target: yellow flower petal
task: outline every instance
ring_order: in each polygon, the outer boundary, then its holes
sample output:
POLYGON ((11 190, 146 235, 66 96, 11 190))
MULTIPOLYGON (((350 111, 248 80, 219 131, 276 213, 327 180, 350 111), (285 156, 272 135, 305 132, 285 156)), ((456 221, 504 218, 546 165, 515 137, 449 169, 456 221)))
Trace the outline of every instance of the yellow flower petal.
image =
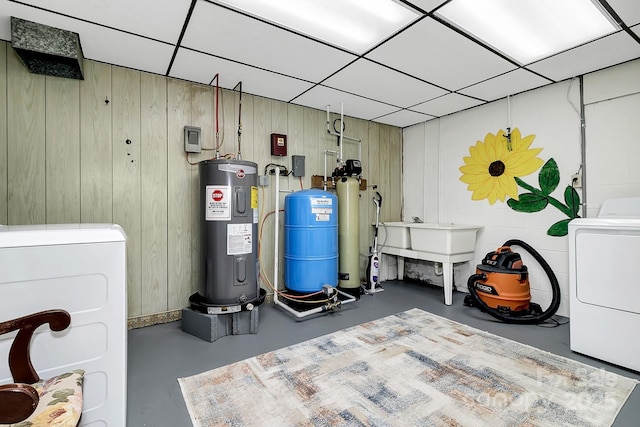
POLYGON ((472 192, 472 200, 478 200, 487 199, 491 205, 498 200, 504 201, 508 197, 518 200, 518 187, 515 181, 515 177, 525 176, 534 172, 542 166, 543 162, 538 156, 542 148, 529 149, 535 138, 535 135, 529 135, 523 138, 518 128, 514 128, 510 135, 511 141, 510 150, 504 129, 500 130, 495 134, 487 133, 483 141, 477 141, 475 145, 469 148, 469 156, 463 158, 464 164, 458 168, 462 174, 460 180, 467 185, 467 189, 472 192), (500 168, 492 167, 490 174, 489 167, 493 162, 501 162, 504 166, 504 170, 500 172, 500 168))

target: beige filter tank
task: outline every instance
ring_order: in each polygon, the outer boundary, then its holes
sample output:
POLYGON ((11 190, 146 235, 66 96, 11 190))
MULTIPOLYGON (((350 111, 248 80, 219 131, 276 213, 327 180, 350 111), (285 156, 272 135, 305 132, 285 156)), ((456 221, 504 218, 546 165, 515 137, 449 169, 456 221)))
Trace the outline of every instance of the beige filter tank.
POLYGON ((344 290, 351 294, 359 295, 360 282, 359 265, 359 183, 357 179, 353 177, 343 177, 338 180, 336 186, 338 201, 338 232, 339 248, 338 287, 344 290))

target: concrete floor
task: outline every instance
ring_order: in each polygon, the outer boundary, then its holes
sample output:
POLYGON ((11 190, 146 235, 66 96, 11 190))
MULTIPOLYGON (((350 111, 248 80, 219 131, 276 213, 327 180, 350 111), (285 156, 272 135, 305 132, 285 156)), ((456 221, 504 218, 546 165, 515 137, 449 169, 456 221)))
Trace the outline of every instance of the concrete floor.
MULTIPOLYGON (((395 281, 383 283, 385 291, 371 295, 363 295, 359 301, 344 306, 339 311, 299 321, 271 303, 260 307, 259 332, 255 334, 225 336, 211 343, 181 331, 180 321, 130 331, 128 337, 128 395, 127 426, 189 427, 191 422, 176 378, 196 374, 368 321, 397 313, 415 307, 486 331, 609 371, 640 380, 640 374, 613 366, 572 352, 569 347, 569 324, 551 328, 532 325, 509 325, 501 323, 476 309, 463 306, 464 293, 454 292, 453 305, 444 306, 443 289, 410 282, 395 281)), ((615 427, 640 426, 640 386, 636 388, 614 423, 615 427)))

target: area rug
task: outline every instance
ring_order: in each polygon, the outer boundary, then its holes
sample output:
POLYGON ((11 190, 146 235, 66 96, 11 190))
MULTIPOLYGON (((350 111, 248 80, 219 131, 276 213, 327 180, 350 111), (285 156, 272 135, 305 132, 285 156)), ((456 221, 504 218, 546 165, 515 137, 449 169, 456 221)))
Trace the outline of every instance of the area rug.
POLYGON ((417 309, 386 317, 190 377, 178 379, 194 426, 545 426, 611 426, 620 409, 636 385, 637 381, 502 338, 417 309))

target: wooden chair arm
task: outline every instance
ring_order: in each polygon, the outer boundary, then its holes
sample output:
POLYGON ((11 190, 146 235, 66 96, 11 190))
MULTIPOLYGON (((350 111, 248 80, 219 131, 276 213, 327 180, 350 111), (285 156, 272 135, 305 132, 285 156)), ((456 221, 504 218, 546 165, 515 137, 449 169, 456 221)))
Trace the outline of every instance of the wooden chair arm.
POLYGON ((8 384, 0 386, 0 402, 3 402, 0 406, 0 424, 9 424, 18 423, 29 417, 35 410, 39 401, 39 397, 37 391, 31 386, 24 384, 8 384))
POLYGON ((0 335, 17 330, 19 331, 14 340, 9 353, 9 367, 15 382, 20 383, 32 384, 36 382, 40 379, 31 362, 30 353, 30 345, 32 336, 35 330, 43 324, 48 323, 51 330, 56 331, 61 331, 67 328, 70 324, 71 318, 69 313, 64 310, 48 310, 0 323, 0 335))

